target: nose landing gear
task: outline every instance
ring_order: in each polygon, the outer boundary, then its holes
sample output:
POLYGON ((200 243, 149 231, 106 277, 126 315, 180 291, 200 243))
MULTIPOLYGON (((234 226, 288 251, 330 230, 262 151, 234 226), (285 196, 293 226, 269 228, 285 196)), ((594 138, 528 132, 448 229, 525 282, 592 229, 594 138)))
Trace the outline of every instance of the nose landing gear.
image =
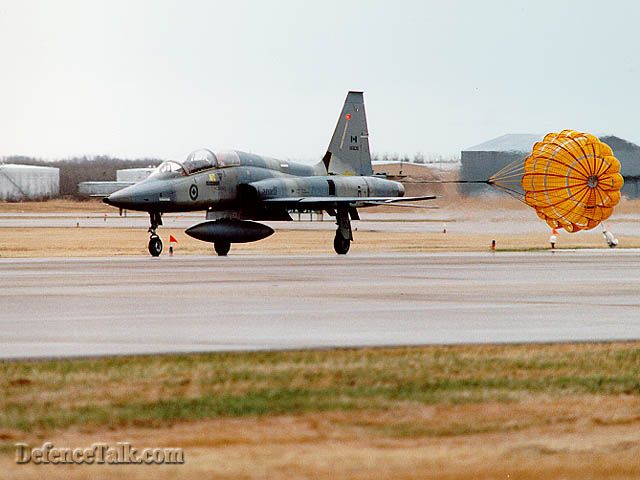
POLYGON ((162 220, 160 212, 149 212, 150 218, 150 228, 147 230, 150 234, 150 239, 148 244, 148 248, 149 252, 153 257, 157 257, 161 254, 163 247, 162 241, 156 232, 158 226, 162 225, 162 220))
POLYGON ((153 256, 156 257, 160 256, 161 252, 162 252, 163 246, 162 242, 159 236, 155 234, 151 234, 148 246, 149 253, 153 256))

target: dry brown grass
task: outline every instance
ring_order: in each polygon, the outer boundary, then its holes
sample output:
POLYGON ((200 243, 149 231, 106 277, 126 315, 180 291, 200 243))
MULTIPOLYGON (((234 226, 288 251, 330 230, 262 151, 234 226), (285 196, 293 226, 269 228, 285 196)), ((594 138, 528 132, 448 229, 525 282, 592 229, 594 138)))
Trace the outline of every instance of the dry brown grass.
MULTIPOLYGON (((155 429, 133 427, 89 433, 81 429, 45 434, 27 439, 30 445, 37 446, 48 440, 59 446, 88 446, 96 442, 130 441, 137 447, 179 446, 185 449, 186 464, 178 466, 76 466, 14 465, 11 451, 0 456, 0 470, 7 479, 65 478, 74 480, 98 478, 110 479, 237 478, 304 478, 483 479, 506 478, 531 479, 638 478, 640 474, 640 422, 638 415, 640 404, 636 398, 596 399, 589 397, 573 397, 554 401, 539 399, 514 405, 496 404, 420 407, 410 406, 390 412, 335 412, 238 419, 227 418, 176 424, 170 427, 155 429), (458 435, 449 433, 452 423, 459 425, 472 424, 478 430, 458 435), (496 426, 506 425, 511 429, 495 431, 496 426)), ((25 437, 13 436, 12 441, 23 441, 25 437)))
MULTIPOLYGON (((148 233, 143 228, 59 228, 37 227, 33 228, 0 228, 0 257, 64 257, 130 255, 147 255, 146 245, 148 240, 148 233)), ((547 235, 510 234, 490 235, 455 233, 417 233, 356 231, 350 253, 391 252, 419 253, 424 252, 473 251, 489 251, 492 239, 496 239, 498 251, 548 249, 547 235)), ((332 254, 334 232, 325 230, 314 231, 278 230, 274 235, 262 241, 246 244, 234 244, 230 254, 332 254)), ((172 233, 179 241, 174 255, 213 254, 212 245, 188 237, 181 229, 163 228, 161 234, 165 244, 165 254, 168 250, 168 236, 172 233)), ((563 235, 560 244, 561 248, 603 248, 602 235, 598 232, 575 236, 563 235)), ((625 248, 640 248, 640 237, 618 236, 625 248)))
MULTIPOLYGON (((146 255, 147 233, 143 228, 0 228, 0 257, 81 256, 146 255)), ((498 250, 527 250, 546 249, 548 240, 544 226, 541 221, 540 234, 478 234, 474 232, 456 232, 451 227, 448 234, 428 233, 374 232, 362 230, 355 232, 355 240, 351 252, 427 252, 450 251, 487 251, 493 239, 497 241, 498 250)), ((234 244, 232 254, 332 254, 333 231, 302 231, 279 229, 276 234, 262 241, 250 244, 234 244)), ((494 198, 476 199, 455 197, 446 199, 439 203, 445 207, 446 216, 463 215, 467 218, 485 218, 487 212, 491 212, 492 218, 499 218, 501 211, 508 212, 519 210, 534 215, 528 207, 512 198, 494 198)), ((101 215, 104 211, 113 214, 115 210, 95 200, 80 202, 55 200, 47 202, 0 203, 0 212, 20 213, 83 212, 101 215)), ((191 239, 180 229, 164 227, 159 231, 166 243, 169 233, 179 239, 176 255, 201 254, 212 254, 211 245, 191 239)), ((563 248, 602 248, 604 244, 600 230, 596 230, 578 235, 561 235, 559 246, 563 248)), ((640 213, 640 200, 631 201, 623 199, 616 211, 621 214, 640 213)), ((628 237, 620 235, 621 244, 628 248, 640 247, 640 237, 628 237)), ((377 207, 366 211, 411 213, 411 209, 377 207)), ((433 211, 416 210, 412 213, 424 213, 429 219, 433 211)))
POLYGON ((83 212, 108 213, 113 213, 115 209, 105 204, 99 199, 92 198, 85 201, 80 201, 61 199, 54 199, 46 201, 22 202, 0 202, 0 213, 60 213, 83 212))
MULTIPOLYGON (((261 384, 268 375, 273 388, 339 388, 343 395, 366 396, 365 384, 377 392, 384 385, 392 403, 381 406, 311 410, 298 413, 199 416, 199 412, 187 412, 189 420, 167 418, 154 426, 133 421, 105 424, 74 423, 66 427, 41 427, 25 431, 18 428, 0 427, 0 470, 3 478, 159 478, 390 478, 399 479, 518 478, 529 479, 638 478, 640 474, 640 399, 637 379, 639 343, 425 347, 392 349, 356 349, 327 351, 189 355, 67 361, 5 363, 2 388, 10 394, 6 401, 38 409, 83 408, 89 401, 113 406, 114 411, 136 401, 202 395, 208 388, 214 397, 224 392, 247 393, 247 381, 261 384), (50 440, 57 446, 85 447, 97 442, 130 441, 137 447, 184 447, 186 464, 178 466, 54 466, 14 465, 12 443, 23 442, 36 446, 50 440), (489 392, 452 402, 448 395, 487 389, 488 384, 505 391, 506 398, 489 392), (393 393, 393 382, 404 391, 414 381, 423 386, 411 398, 393 393), (441 381, 445 399, 429 398, 428 384, 441 381), (520 383, 517 387, 508 383, 500 387, 494 382, 503 377, 520 383)), ((313 402, 313 396, 302 395, 300 401, 313 402)))

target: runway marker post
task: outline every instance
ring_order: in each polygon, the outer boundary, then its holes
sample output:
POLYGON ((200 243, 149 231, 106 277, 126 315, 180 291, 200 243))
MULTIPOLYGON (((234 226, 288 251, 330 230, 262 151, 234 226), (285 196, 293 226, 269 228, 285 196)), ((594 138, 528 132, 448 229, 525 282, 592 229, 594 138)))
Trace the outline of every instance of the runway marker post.
POLYGON ((176 238, 172 235, 170 235, 169 240, 170 241, 169 252, 170 256, 173 256, 174 250, 174 244, 177 244, 178 242, 176 238))

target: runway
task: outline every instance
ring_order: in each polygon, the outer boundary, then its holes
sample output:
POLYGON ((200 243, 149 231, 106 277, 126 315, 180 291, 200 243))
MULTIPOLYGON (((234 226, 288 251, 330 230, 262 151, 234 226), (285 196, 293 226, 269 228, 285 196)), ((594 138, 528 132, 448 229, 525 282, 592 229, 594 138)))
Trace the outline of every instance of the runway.
POLYGON ((234 255, 227 257, 131 257, 64 259, 0 259, 0 354, 1 358, 318 347, 458 343, 577 341, 640 338, 640 252, 636 250, 604 250, 524 253, 406 254, 287 256, 234 255))
MULTIPOLYGON (((362 221, 353 221, 354 227, 362 231, 381 231, 423 233, 441 232, 445 225, 450 232, 485 234, 524 234, 539 233, 547 237, 548 228, 531 210, 506 210, 487 211, 441 208, 434 210, 426 210, 420 213, 376 213, 364 211, 360 214, 362 221)), ((53 213, 0 213, 0 228, 34 228, 38 227, 61 228, 138 228, 145 231, 149 226, 149 216, 144 213, 129 212, 128 216, 119 216, 117 212, 106 214, 81 212, 53 213)), ((278 230, 335 230, 335 219, 327 215, 320 217, 316 214, 311 218, 308 213, 298 216, 293 214, 294 221, 273 221, 263 222, 278 230)), ((608 227, 618 235, 640 236, 640 215, 635 214, 618 214, 606 222, 608 227)), ((205 220, 204 212, 193 213, 165 214, 163 218, 165 228, 186 229, 205 220)), ((582 231, 576 235, 600 235, 600 229, 592 231, 582 231)))

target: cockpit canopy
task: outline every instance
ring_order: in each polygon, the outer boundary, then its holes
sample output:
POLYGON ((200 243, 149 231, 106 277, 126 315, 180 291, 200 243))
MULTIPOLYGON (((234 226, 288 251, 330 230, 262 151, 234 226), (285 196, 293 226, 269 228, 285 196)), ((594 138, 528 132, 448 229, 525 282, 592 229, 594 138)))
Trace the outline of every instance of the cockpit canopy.
POLYGON ((172 160, 166 161, 160 164, 155 171, 153 175, 171 176, 182 175, 184 176, 193 174, 203 170, 215 168, 221 168, 240 165, 240 159, 238 155, 235 151, 226 151, 215 153, 207 149, 201 149, 195 151, 188 155, 187 159, 182 163, 172 160))
POLYGON ((193 152, 189 155, 183 164, 184 169, 188 175, 195 173, 202 170, 214 168, 218 166, 218 162, 215 154, 211 151, 207 149, 201 149, 193 152))
POLYGON ((173 176, 177 174, 186 175, 186 173, 181 163, 175 161, 169 160, 170 161, 165 161, 160 164, 151 175, 159 176, 157 175, 165 176, 169 175, 173 176))

